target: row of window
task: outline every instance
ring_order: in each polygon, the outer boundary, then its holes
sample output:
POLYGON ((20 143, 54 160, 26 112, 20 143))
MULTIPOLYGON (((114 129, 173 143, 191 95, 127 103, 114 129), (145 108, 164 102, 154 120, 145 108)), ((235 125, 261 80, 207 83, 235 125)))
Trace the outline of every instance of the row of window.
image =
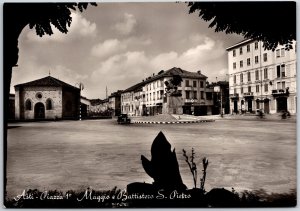
MULTIPOLYGON (((280 81, 282 82, 277 82, 277 89, 286 89, 286 85, 285 81, 280 81)), ((269 86, 268 84, 264 84, 263 87, 264 87, 264 91, 267 92, 269 91, 269 86)), ((262 85, 256 85, 255 88, 256 93, 259 93, 260 91, 260 86, 262 85)), ((248 93, 252 92, 252 88, 253 87, 249 86, 247 88, 248 93)), ((244 92, 244 87, 241 87, 241 94, 245 93, 244 92)), ((237 94, 237 91, 235 87, 234 90, 234 94, 237 94)))
MULTIPOLYGON (((53 108, 53 103, 51 99, 47 99, 46 102, 46 110, 52 110, 53 108)), ((25 102, 25 110, 32 110, 32 103, 30 99, 27 99, 25 102)))
MULTIPOLYGON (((186 97, 184 98, 189 99, 197 99, 197 91, 185 91, 186 97)), ((204 99, 204 91, 200 91, 200 99, 204 99)))
POLYGON ((153 92, 153 93, 146 94, 146 100, 149 101, 154 100, 158 99, 156 100, 161 100, 164 94, 164 91, 160 90, 162 91, 158 91, 157 93, 153 92))
MULTIPOLYGON (((147 92, 148 91, 157 88, 155 87, 160 87, 159 85, 160 83, 162 88, 163 84, 163 81, 158 81, 151 84, 148 84, 146 87, 147 92)), ((185 86, 188 87, 197 87, 197 81, 192 81, 192 84, 190 84, 190 80, 185 80, 185 86)), ((200 88, 204 88, 204 81, 200 81, 200 88)), ((181 83, 177 86, 181 87, 181 83)))
POLYGON ((164 85, 164 84, 163 80, 160 80, 156 81, 150 84, 146 85, 146 89, 147 91, 158 88, 159 87, 163 87, 164 85))
MULTIPOLYGON (((267 92, 269 91, 269 85, 267 84, 262 85, 264 86, 264 91, 267 92)), ((252 91, 252 87, 250 86, 247 87, 247 91, 246 94, 247 93, 251 93, 252 91)), ((256 85, 255 87, 256 89, 256 93, 260 92, 260 85, 256 85)), ((244 91, 244 87, 241 87, 241 94, 246 93, 244 91)), ((237 94, 237 91, 235 87, 234 90, 234 94, 237 94)))
MULTIPOLYGON (((286 77, 286 71, 285 64, 281 64, 283 65, 278 65, 276 66, 277 74, 277 78, 282 78, 286 77)), ((268 79, 268 68, 264 68, 263 70, 263 79, 268 79)), ((255 80, 260 80, 261 77, 262 79, 262 75, 260 78, 260 74, 259 70, 255 70, 255 80)), ((249 83, 252 79, 251 78, 251 72, 247 72, 247 80, 249 83)), ((242 83, 244 82, 243 73, 241 73, 240 76, 240 82, 242 83)), ((237 75, 234 75, 233 78, 233 83, 236 84, 236 79, 237 75)))
MULTIPOLYGON (((285 57, 285 49, 283 48, 279 49, 277 49, 276 52, 276 58, 285 57)), ((243 47, 240 47, 239 50, 239 54, 242 55, 243 53, 243 47)), ((264 58, 264 61, 267 61, 267 53, 265 53, 263 54, 264 58)), ((246 47, 248 53, 249 51, 250 53, 250 45, 249 43, 246 47)), ((236 57, 236 51, 234 48, 233 53, 233 57, 236 57)), ((255 50, 259 49, 258 48, 258 44, 256 41, 255 46, 255 50)), ((258 56, 257 57, 258 59, 258 56)))
MULTIPOLYGON (((266 62, 268 61, 268 57, 267 53, 264 53, 263 56, 263 61, 266 62)), ((259 56, 255 56, 254 59, 255 57, 255 64, 258 64, 259 62, 259 56)), ((251 59, 249 58, 247 58, 247 66, 250 66, 251 64, 251 59)), ((243 60, 241 60, 239 66, 240 64, 240 68, 243 68, 244 65, 243 60)), ((235 61, 233 64, 233 69, 236 69, 237 67, 237 65, 235 61)))
MULTIPOLYGON (((239 50, 239 54, 242 55, 243 53, 243 47, 240 47, 239 50)), ((255 50, 259 49, 258 48, 258 42, 255 42, 254 45, 255 50)), ((246 51, 249 52, 250 52, 250 45, 249 43, 246 47, 246 51)), ((233 53, 233 57, 237 56, 236 55, 236 51, 234 48, 233 53)))
MULTIPOLYGON (((185 85, 186 87, 190 87, 190 81, 189 80, 185 80, 185 85)), ((200 88, 204 88, 204 81, 200 81, 200 88)), ((197 81, 193 81, 192 87, 197 87, 197 81)), ((181 85, 182 84, 179 84, 179 88, 181 85)))

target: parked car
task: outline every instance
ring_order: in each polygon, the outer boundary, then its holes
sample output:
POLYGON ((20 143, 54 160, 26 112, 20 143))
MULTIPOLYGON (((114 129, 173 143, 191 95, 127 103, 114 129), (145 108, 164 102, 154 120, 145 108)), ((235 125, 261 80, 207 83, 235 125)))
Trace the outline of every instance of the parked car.
POLYGON ((131 123, 131 119, 129 118, 127 114, 122 114, 120 115, 119 115, 117 120, 118 124, 130 124, 131 123))

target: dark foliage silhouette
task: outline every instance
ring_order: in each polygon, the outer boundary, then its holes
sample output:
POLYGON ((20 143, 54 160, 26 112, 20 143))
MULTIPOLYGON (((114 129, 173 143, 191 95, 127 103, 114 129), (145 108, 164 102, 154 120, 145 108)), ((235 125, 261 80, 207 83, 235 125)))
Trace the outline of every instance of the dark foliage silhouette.
MULTIPOLYGON (((5 3, 3 7, 3 52, 4 56, 3 61, 4 65, 3 69, 4 79, 4 103, 4 124, 7 128, 7 121, 9 94, 13 67, 17 66, 18 60, 18 38, 22 31, 28 24, 30 28, 35 28, 37 35, 42 36, 46 34, 51 35, 53 34, 52 25, 57 28, 61 33, 68 33, 68 28, 72 22, 71 11, 77 9, 81 12, 87 8, 89 4, 96 6, 96 3, 5 3)), ((7 134, 6 127, 4 130, 4 150, 7 146, 6 140, 7 134)), ((6 151, 4 151, 4 175, 6 175, 6 151)), ((4 178, 4 190, 6 190, 6 178, 4 178)))
POLYGON ((286 2, 282 1, 278 2, 241 2, 188 2, 189 12, 190 13, 198 12, 200 18, 206 21, 211 21, 209 27, 214 28, 217 33, 222 31, 228 34, 234 33, 243 35, 247 39, 249 38, 256 39, 264 42, 264 49, 273 50, 279 45, 285 45, 287 49, 292 49, 291 42, 296 39, 296 2, 286 2))
POLYGON ((166 93, 171 95, 172 96, 181 96, 178 91, 178 87, 182 81, 183 81, 181 76, 179 75, 173 75, 172 78, 167 81, 164 82, 166 86, 166 90, 165 88, 166 93))
POLYGON ((179 170, 178 162, 176 156, 175 149, 171 152, 171 146, 162 132, 160 132, 157 136, 153 142, 151 149, 151 155, 152 157, 150 161, 142 155, 141 158, 143 167, 147 174, 154 179, 153 185, 160 189, 160 188, 164 189, 175 190, 175 189, 180 190, 185 190, 186 186, 183 184, 181 176, 179 170))

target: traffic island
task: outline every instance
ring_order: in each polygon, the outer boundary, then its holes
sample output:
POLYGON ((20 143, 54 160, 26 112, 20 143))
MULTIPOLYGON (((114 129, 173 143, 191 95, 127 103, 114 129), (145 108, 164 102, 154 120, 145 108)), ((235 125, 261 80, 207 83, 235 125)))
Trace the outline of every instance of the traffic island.
POLYGON ((204 120, 188 121, 167 121, 169 122, 161 121, 132 121, 133 124, 182 124, 197 123, 208 122, 212 122, 216 121, 211 119, 209 120, 204 120))

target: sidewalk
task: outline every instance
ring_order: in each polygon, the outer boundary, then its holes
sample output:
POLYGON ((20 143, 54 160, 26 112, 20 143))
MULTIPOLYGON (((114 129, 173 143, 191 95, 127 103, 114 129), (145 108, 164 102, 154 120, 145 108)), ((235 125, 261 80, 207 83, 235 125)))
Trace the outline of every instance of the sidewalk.
POLYGON ((207 118, 205 119, 200 119, 195 116, 189 115, 178 115, 162 114, 158 114, 160 115, 150 116, 139 116, 137 117, 133 116, 129 117, 132 119, 132 123, 139 124, 181 124, 194 123, 207 122, 211 122, 215 121, 215 120, 207 118))
POLYGON ((274 121, 281 121, 296 122, 297 116, 298 115, 291 115, 291 117, 286 119, 282 119, 282 118, 281 114, 265 114, 261 119, 258 115, 254 114, 237 114, 230 115, 232 114, 227 114, 223 116, 223 118, 219 115, 214 115, 215 119, 219 119, 236 120, 257 120, 274 121))
POLYGON ((208 122, 212 122, 216 120, 236 120, 257 121, 261 120, 264 121, 271 121, 292 122, 296 122, 297 115, 291 115, 291 117, 286 119, 282 119, 280 114, 266 114, 261 118, 255 114, 238 114, 230 115, 232 114, 227 114, 222 116, 218 115, 196 116, 183 114, 184 115, 168 114, 158 114, 160 115, 150 116, 136 116, 138 117, 133 116, 129 117, 132 119, 132 123, 143 124, 178 124, 193 123, 208 122))

